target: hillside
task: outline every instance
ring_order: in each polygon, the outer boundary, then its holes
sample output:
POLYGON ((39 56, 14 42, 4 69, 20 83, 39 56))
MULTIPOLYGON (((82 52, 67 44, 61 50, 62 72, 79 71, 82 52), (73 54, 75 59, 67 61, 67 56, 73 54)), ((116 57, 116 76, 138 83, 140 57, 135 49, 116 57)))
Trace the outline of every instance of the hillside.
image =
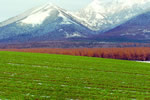
POLYGON ((137 62, 130 61, 126 61, 107 59, 84 57, 69 56, 59 55, 39 54, 33 53, 25 53, 11 52, 1 51, 0 54, 0 99, 13 99, 18 100, 25 99, 29 100, 30 99, 39 100, 43 99, 45 100, 56 99, 60 100, 67 99, 69 100, 74 99, 115 99, 113 100, 122 99, 139 99, 141 100, 146 99, 150 99, 150 86, 149 88, 150 80, 149 82, 150 76, 150 64, 141 63, 137 62))
POLYGON ((107 31, 109 32, 103 33, 106 34, 105 39, 106 37, 108 38, 109 36, 109 39, 117 40, 118 39, 120 41, 131 41, 129 42, 138 41, 145 42, 145 41, 149 42, 150 38, 150 29, 149 27, 150 21, 149 17, 150 19, 150 12, 145 12, 147 13, 144 13, 131 19, 123 24, 120 25, 111 30, 107 31), (114 35, 115 33, 115 37, 114 35))

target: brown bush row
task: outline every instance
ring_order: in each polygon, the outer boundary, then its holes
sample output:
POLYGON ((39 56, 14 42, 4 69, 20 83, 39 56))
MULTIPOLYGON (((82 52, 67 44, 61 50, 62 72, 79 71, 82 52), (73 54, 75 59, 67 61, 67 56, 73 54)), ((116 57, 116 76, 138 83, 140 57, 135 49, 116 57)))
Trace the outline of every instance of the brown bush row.
POLYGON ((119 59, 128 60, 139 60, 146 61, 150 60, 150 48, 148 47, 141 47, 139 48, 86 48, 70 49, 61 49, 56 48, 51 49, 47 48, 29 49, 1 49, 1 51, 12 51, 27 52, 40 53, 57 54, 71 55, 80 56, 96 57, 105 58, 119 59))

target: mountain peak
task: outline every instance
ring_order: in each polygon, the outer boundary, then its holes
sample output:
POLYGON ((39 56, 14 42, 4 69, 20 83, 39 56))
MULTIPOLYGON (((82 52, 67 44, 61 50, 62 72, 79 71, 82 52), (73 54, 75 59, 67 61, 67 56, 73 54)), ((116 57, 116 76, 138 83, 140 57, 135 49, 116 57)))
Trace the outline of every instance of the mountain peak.
POLYGON ((55 5, 51 3, 48 3, 44 4, 45 5, 39 7, 31 12, 31 14, 24 19, 22 20, 21 21, 22 24, 31 24, 33 26, 40 24, 42 24, 44 20, 52 14, 52 12, 59 12, 60 8, 55 5))
POLYGON ((96 31, 99 30, 106 30, 110 28, 112 28, 120 24, 125 22, 126 21, 139 14, 143 13, 148 10, 150 9, 149 4, 150 6, 150 0, 93 0, 88 6, 77 13, 80 18, 84 19, 84 20, 89 23, 85 25, 91 29, 96 31))
POLYGON ((37 23, 35 23, 32 25, 39 24, 42 22, 41 18, 38 22, 38 18, 40 18, 40 17, 44 19, 49 15, 47 15, 46 14, 46 13, 44 13, 40 15, 40 12, 46 12, 47 11, 47 14, 48 14, 48 11, 53 10, 51 9, 55 10, 53 9, 57 10, 61 9, 60 8, 54 4, 50 2, 49 2, 45 4, 37 7, 35 7, 17 16, 11 18, 7 20, 0 23, 0 27, 1 27, 11 24, 20 20, 22 24, 29 23, 27 24, 31 24, 33 21, 37 23), (33 17, 36 17, 34 18, 30 15, 38 15, 33 17))
POLYGON ((47 2, 47 3, 41 6, 41 7, 46 8, 53 8, 51 7, 56 8, 60 8, 58 6, 50 2, 47 2))

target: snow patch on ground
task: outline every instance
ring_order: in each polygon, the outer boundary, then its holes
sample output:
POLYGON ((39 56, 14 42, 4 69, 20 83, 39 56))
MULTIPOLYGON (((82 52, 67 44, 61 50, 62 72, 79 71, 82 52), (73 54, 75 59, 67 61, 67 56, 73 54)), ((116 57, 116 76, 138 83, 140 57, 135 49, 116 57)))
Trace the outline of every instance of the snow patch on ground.
POLYGON ((136 62, 146 63, 150 63, 150 61, 138 61, 136 62))
MULTIPOLYGON (((15 66, 25 66, 27 64, 23 64, 11 63, 7 63, 7 64, 15 66)), ((48 68, 48 66, 40 65, 28 65, 26 66, 38 67, 43 67, 48 68)))
POLYGON ((127 33, 129 32, 119 35, 121 36, 134 36, 138 34, 134 33, 127 33))
POLYGON ((76 32, 72 34, 70 34, 66 33, 66 38, 78 37, 82 37, 82 35, 80 33, 76 32))
POLYGON ((150 30, 144 29, 143 32, 146 33, 150 33, 150 30))

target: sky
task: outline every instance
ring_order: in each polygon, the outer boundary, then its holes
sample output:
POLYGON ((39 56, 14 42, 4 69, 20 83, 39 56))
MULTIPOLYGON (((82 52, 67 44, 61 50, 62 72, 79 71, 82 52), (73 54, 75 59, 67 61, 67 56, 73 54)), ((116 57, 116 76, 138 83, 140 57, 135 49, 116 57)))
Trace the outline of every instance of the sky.
POLYGON ((0 18, 0 22, 1 22, 8 19, 9 18, 13 17, 26 11, 27 10, 37 6, 45 4, 49 2, 54 3, 52 4, 58 5, 58 6, 67 10, 73 11, 77 11, 79 9, 84 7, 90 3, 91 2, 93 1, 91 0, 0 0, 0 14, 1 14, 0 18))

